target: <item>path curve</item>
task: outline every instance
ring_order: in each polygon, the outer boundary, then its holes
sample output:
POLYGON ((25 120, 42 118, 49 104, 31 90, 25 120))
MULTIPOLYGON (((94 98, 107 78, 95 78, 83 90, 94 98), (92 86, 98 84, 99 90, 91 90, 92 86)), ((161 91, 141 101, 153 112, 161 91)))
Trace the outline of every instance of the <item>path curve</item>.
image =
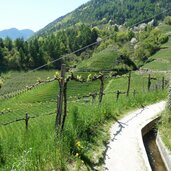
POLYGON ((127 116, 120 120, 115 123, 112 127, 110 131, 111 138, 109 144, 108 143, 105 161, 105 170, 108 171, 151 171, 151 167, 150 167, 142 139, 141 130, 144 126, 159 116, 161 111, 162 112, 165 108, 166 103, 167 102, 164 101, 157 103, 140 109, 130 113, 127 116))

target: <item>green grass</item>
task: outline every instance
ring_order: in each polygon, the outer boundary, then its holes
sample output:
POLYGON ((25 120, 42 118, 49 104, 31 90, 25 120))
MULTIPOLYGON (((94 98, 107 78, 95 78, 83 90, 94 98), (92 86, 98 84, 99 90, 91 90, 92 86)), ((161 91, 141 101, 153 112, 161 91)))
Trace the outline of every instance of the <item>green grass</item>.
MULTIPOLYGON (((29 130, 26 132, 24 121, 19 122, 4 126, 0 126, 0 170, 11 170, 12 168, 18 170, 71 170, 71 168, 78 170, 87 170, 94 166, 102 165, 103 155, 105 149, 100 147, 107 143, 109 124, 107 123, 111 123, 113 117, 121 117, 126 112, 144 105, 166 98, 166 91, 154 91, 147 92, 146 88, 147 82, 147 75, 140 75, 133 72, 131 80, 131 93, 127 99, 125 95, 121 95, 118 102, 116 102, 116 94, 112 93, 117 90, 127 91, 127 75, 115 79, 113 78, 105 81, 105 95, 101 107, 98 103, 98 98, 92 105, 91 101, 86 104, 83 100, 75 101, 75 98, 71 98, 68 103, 68 114, 63 135, 56 137, 54 128, 55 122, 56 99, 58 88, 57 82, 53 82, 48 84, 43 85, 32 90, 21 94, 12 98, 1 101, 0 106, 0 111, 4 110, 8 113, 0 115, 0 123, 7 122, 19 117, 24 117, 27 111, 31 116, 42 116, 29 120, 29 130), (47 116, 43 116, 43 115, 53 111, 55 115, 47 116), (134 98, 132 93, 135 88, 138 92, 134 98)), ((71 97, 84 95, 90 92, 99 91, 99 81, 81 84, 81 83, 70 82, 68 86, 68 97, 71 97)), ((160 77, 161 80, 160 74, 155 77, 160 77)))
POLYGON ((169 34, 171 34, 171 26, 163 23, 161 23, 158 27, 161 31, 161 32, 169 34))
POLYGON ((149 58, 153 59, 153 61, 144 65, 142 68, 146 68, 154 70, 165 71, 171 70, 171 40, 170 38, 169 42, 168 42, 162 46, 162 49, 152 56, 149 58))
POLYGON ((54 75, 56 71, 55 70, 52 70, 48 71, 44 71, 26 72, 12 72, 2 73, 0 77, 3 81, 3 85, 1 89, 0 90, 0 96, 14 92, 18 91, 19 90, 23 89, 27 86, 29 86, 36 83, 36 81, 40 79, 41 80, 45 80, 49 77, 53 78, 53 74, 54 75))
POLYGON ((159 125, 159 131, 163 141, 170 151, 171 151, 171 111, 169 110, 165 110, 167 111, 163 112, 161 121, 159 125))
POLYGON ((96 53, 94 53, 92 57, 88 59, 82 61, 77 67, 78 70, 94 71, 109 70, 115 69, 114 68, 114 63, 116 59, 118 56, 117 52, 113 49, 113 48, 109 47, 100 52, 96 53))
MULTIPOLYGON (((152 60, 152 62, 146 64, 141 68, 146 68, 154 70, 162 71, 166 71, 171 70, 171 37, 168 42, 162 45, 162 46, 161 50, 160 50, 152 56, 151 55, 150 60, 152 60)), ((162 24, 158 26, 162 33, 167 33, 165 34, 171 35, 171 26, 167 25, 166 25, 162 23, 162 24)))

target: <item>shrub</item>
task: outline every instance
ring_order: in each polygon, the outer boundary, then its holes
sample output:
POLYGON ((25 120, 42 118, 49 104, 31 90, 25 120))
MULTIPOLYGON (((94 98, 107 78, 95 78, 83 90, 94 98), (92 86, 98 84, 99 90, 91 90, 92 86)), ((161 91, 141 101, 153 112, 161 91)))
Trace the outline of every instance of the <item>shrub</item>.
POLYGON ((171 25, 171 16, 167 16, 166 18, 165 16, 164 23, 166 24, 171 25))
POLYGON ((169 38, 168 35, 161 34, 159 37, 159 42, 162 44, 166 43, 166 41, 167 43, 169 38))
POLYGON ((3 84, 3 80, 0 79, 0 89, 1 89, 3 84))

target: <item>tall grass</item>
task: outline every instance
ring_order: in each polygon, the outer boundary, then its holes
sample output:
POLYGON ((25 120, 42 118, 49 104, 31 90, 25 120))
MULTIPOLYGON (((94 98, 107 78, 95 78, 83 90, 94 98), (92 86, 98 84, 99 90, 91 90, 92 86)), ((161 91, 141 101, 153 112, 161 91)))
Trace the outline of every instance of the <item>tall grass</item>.
POLYGON ((171 86, 169 90, 168 104, 166 110, 163 112, 161 121, 159 125, 159 130, 161 137, 162 135, 162 140, 163 140, 165 144, 169 149, 171 152, 171 86))

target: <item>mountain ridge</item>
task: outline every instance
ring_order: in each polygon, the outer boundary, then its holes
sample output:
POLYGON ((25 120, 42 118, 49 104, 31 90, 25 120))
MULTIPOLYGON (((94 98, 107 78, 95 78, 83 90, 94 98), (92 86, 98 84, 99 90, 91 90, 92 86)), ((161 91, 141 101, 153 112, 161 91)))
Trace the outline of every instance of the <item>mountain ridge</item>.
POLYGON ((10 38, 13 40, 17 39, 18 38, 24 38, 24 40, 26 40, 32 36, 33 36, 34 33, 35 32, 30 29, 22 29, 20 30, 16 28, 11 28, 9 29, 5 29, 0 31, 0 37, 3 38, 9 37, 10 38))

